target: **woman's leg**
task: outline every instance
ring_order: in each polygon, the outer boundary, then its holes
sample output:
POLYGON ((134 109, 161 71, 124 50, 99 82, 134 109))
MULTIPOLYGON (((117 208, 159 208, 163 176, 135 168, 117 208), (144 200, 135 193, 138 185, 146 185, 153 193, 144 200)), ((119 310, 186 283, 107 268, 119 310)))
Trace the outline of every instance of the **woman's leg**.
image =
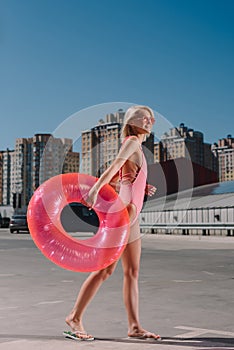
MULTIPOLYGON (((139 239, 131 240, 128 244, 125 249, 122 255, 122 264, 124 276, 123 289, 123 296, 125 305, 127 312, 128 317, 129 333, 135 328, 139 328, 140 324, 139 319, 139 299, 138 282, 138 278, 140 266, 141 246, 141 239, 137 238, 139 239)), ((133 226, 137 226, 136 224, 131 227, 131 232, 133 226)))
POLYGON ((89 276, 85 281, 82 286, 77 297, 77 299, 73 308, 69 315, 66 318, 66 323, 70 326, 73 331, 84 332, 84 329, 82 321, 83 315, 85 310, 90 302, 97 292, 104 281, 112 274, 115 269, 117 261, 108 267, 100 271, 92 272, 89 276))
MULTIPOLYGON (((153 338, 158 339, 161 337, 153 333, 149 332, 142 328, 139 319, 139 296, 138 281, 140 265, 141 247, 141 240, 138 235, 135 236, 139 237, 129 243, 125 249, 122 256, 122 263, 124 275, 123 294, 125 306, 127 311, 128 319, 128 335, 131 337, 136 337, 153 338)), ((140 233, 139 225, 138 221, 131 226, 131 230, 138 230, 140 233)))

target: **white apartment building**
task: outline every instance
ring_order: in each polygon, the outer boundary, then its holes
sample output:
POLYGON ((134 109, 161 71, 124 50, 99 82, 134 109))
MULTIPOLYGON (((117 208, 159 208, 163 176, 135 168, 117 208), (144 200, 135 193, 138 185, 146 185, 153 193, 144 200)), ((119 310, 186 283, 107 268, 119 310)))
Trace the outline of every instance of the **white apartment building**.
POLYGON ((230 135, 226 136, 228 137, 219 140, 218 143, 219 144, 215 143, 212 145, 212 149, 213 153, 218 160, 219 174, 219 181, 230 181, 234 180, 234 138, 230 135))

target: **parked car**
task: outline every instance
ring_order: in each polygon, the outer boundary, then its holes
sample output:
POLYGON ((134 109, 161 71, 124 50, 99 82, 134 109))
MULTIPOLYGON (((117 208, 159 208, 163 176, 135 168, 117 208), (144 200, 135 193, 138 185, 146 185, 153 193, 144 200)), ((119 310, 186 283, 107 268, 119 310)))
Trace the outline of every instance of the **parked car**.
POLYGON ((13 215, 12 219, 11 217, 9 228, 10 228, 10 232, 13 233, 16 231, 18 234, 21 231, 29 231, 28 227, 27 218, 27 217, 28 216, 20 214, 22 215, 13 215))
POLYGON ((3 217, 1 220, 1 226, 0 227, 3 228, 8 228, 10 223, 10 218, 8 217, 3 217))
POLYGON ((73 202, 68 205, 62 210, 61 217, 61 222, 66 232, 93 232, 94 234, 98 231, 99 225, 99 220, 97 215, 94 210, 89 210, 87 207, 80 203, 73 202))

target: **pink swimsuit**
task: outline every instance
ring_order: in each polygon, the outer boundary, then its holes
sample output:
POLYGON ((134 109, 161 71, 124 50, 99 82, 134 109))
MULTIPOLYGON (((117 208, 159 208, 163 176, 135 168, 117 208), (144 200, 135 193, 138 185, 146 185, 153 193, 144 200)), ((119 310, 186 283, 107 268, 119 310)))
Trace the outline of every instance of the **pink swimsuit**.
MULTIPOLYGON (((124 175, 123 179, 122 172, 122 167, 119 172, 120 184, 120 186, 119 195, 122 200, 125 204, 125 205, 132 204, 134 205, 136 209, 136 213, 135 217, 131 223, 131 225, 133 225, 137 219, 142 208, 144 199, 146 182, 147 176, 147 166, 144 154, 143 153, 143 152, 141 148, 142 156, 142 164, 139 170, 136 174, 133 182, 130 181, 130 177, 128 178, 127 179, 127 175, 132 175, 129 173, 124 175)), ((130 137, 132 137, 130 136, 126 138, 125 138, 124 142, 130 137)))

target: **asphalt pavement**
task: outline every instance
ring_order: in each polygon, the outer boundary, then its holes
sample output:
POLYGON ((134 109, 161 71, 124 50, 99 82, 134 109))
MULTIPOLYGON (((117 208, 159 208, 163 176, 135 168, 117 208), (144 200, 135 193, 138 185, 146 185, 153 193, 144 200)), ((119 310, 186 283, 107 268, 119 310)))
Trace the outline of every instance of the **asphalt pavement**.
POLYGON ((28 233, 12 234, 6 229, 0 229, 0 288, 1 292, 0 309, 0 350, 26 350, 75 349, 80 346, 89 349, 114 349, 133 350, 152 349, 179 350, 204 349, 209 350, 234 349, 234 237, 177 236, 149 234, 142 236, 142 253, 140 279, 140 307, 141 323, 147 329, 158 333, 163 337, 160 342, 149 340, 135 340, 127 338, 127 320, 122 298, 122 271, 120 262, 115 273, 104 284, 87 310, 84 322, 87 331, 95 336, 95 342, 78 342, 64 338, 62 332, 67 329, 64 319, 72 307, 79 289, 87 274, 63 270, 45 258, 35 246, 28 233))

